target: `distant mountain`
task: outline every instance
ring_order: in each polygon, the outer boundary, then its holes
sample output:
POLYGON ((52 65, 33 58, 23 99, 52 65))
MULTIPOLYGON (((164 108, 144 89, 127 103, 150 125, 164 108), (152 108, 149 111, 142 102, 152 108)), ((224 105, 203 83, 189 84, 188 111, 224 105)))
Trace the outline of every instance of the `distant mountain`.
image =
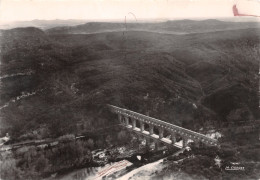
POLYGON ((211 19, 207 20, 202 20, 198 21, 192 20, 179 20, 162 22, 154 23, 132 23, 134 22, 128 23, 119 23, 97 22, 90 22, 85 24, 74 26, 69 26, 51 28, 46 31, 51 34, 83 34, 96 33, 116 31, 129 31, 133 30, 140 31, 147 31, 163 33, 177 34, 194 33, 198 33, 218 31, 231 30, 239 29, 256 28, 260 27, 258 22, 230 22, 222 21, 211 19))
POLYGON ((21 27, 35 27, 43 29, 46 29, 61 26, 73 26, 86 23, 86 21, 84 20, 60 20, 56 19, 58 20, 41 20, 23 21, 12 22, 0 24, 0 29, 9 29, 21 27))

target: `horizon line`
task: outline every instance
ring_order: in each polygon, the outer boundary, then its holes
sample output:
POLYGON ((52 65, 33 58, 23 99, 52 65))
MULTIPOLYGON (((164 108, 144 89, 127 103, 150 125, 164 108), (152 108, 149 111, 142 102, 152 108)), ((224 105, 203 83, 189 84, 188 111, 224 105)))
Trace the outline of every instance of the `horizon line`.
MULTIPOLYGON (((246 20, 259 21, 259 19, 254 17, 248 17, 228 16, 224 17, 224 16, 222 17, 186 17, 180 18, 182 17, 174 18, 166 18, 168 17, 162 18, 138 18, 137 21, 131 19, 126 21, 130 22, 147 21, 165 21, 184 20, 222 20, 226 19, 239 20, 246 20)), ((106 21, 115 22, 122 21, 123 23, 125 19, 123 18, 102 19, 76 19, 70 18, 68 19, 38 19, 24 20, 6 21, 0 21, 0 24, 13 23, 25 22, 40 21, 77 21, 98 22, 108 22, 106 21)))

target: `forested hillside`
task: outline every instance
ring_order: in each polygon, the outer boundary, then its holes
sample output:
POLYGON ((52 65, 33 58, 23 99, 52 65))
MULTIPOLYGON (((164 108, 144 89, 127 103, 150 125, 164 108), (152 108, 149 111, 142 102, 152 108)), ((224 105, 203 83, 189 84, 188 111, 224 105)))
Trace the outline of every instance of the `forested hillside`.
MULTIPOLYGON (((216 32, 207 31, 198 33, 188 33, 180 35, 168 34, 138 30, 103 32, 91 34, 76 34, 77 31, 71 33, 51 29, 46 31, 35 28, 19 28, 1 31, 1 136, 8 132, 13 137, 33 138, 57 137, 65 134, 78 133, 78 125, 83 125, 82 131, 93 131, 97 128, 106 127, 118 123, 115 117, 106 109, 106 104, 111 104, 122 107, 155 117, 190 129, 198 130, 202 127, 210 129, 222 126, 224 122, 232 122, 242 118, 245 121, 251 121, 259 118, 258 105, 258 84, 259 40, 259 29, 247 25, 236 24, 232 30, 227 30, 225 22, 212 20, 213 26, 222 27, 216 32)), ((194 26, 194 21, 183 21, 183 28, 194 26)), ((167 22, 168 32, 172 22, 167 22)), ((108 26, 102 23, 98 26, 108 26)))

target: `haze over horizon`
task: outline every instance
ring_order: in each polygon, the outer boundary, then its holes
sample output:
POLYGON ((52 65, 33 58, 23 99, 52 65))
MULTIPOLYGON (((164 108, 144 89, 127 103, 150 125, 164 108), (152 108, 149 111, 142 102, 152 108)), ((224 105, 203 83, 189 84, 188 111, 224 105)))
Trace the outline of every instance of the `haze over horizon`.
POLYGON ((242 0, 238 1, 228 0, 181 0, 183 1, 175 0, 127 0, 123 1, 117 0, 101 0, 97 1, 91 0, 87 1, 83 0, 36 0, 32 1, 26 0, 2 0, 0 4, 0 20, 1 24, 19 21, 46 20, 71 20, 104 21, 112 21, 124 20, 125 15, 128 21, 135 20, 134 16, 129 14, 130 11, 138 20, 161 19, 171 20, 176 19, 195 19, 200 18, 207 19, 232 18, 233 16, 232 7, 235 3, 241 13, 248 13, 258 15, 260 7, 259 0, 251 1, 242 0))

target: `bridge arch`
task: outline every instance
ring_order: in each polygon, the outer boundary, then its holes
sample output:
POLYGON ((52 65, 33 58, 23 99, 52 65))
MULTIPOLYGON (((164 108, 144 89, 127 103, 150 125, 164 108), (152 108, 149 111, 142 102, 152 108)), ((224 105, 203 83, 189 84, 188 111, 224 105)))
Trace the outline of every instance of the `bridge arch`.
POLYGON ((157 142, 161 142, 167 145, 170 145, 177 146, 175 143, 180 140, 184 141, 183 142, 183 147, 187 146, 188 140, 190 139, 195 142, 201 142, 207 145, 213 146, 217 146, 218 144, 217 140, 206 136, 200 133, 171 124, 151 117, 144 115, 125 109, 110 105, 109 106, 110 110, 118 115, 119 120, 122 125, 128 129, 140 134, 141 134, 154 140, 157 142))

